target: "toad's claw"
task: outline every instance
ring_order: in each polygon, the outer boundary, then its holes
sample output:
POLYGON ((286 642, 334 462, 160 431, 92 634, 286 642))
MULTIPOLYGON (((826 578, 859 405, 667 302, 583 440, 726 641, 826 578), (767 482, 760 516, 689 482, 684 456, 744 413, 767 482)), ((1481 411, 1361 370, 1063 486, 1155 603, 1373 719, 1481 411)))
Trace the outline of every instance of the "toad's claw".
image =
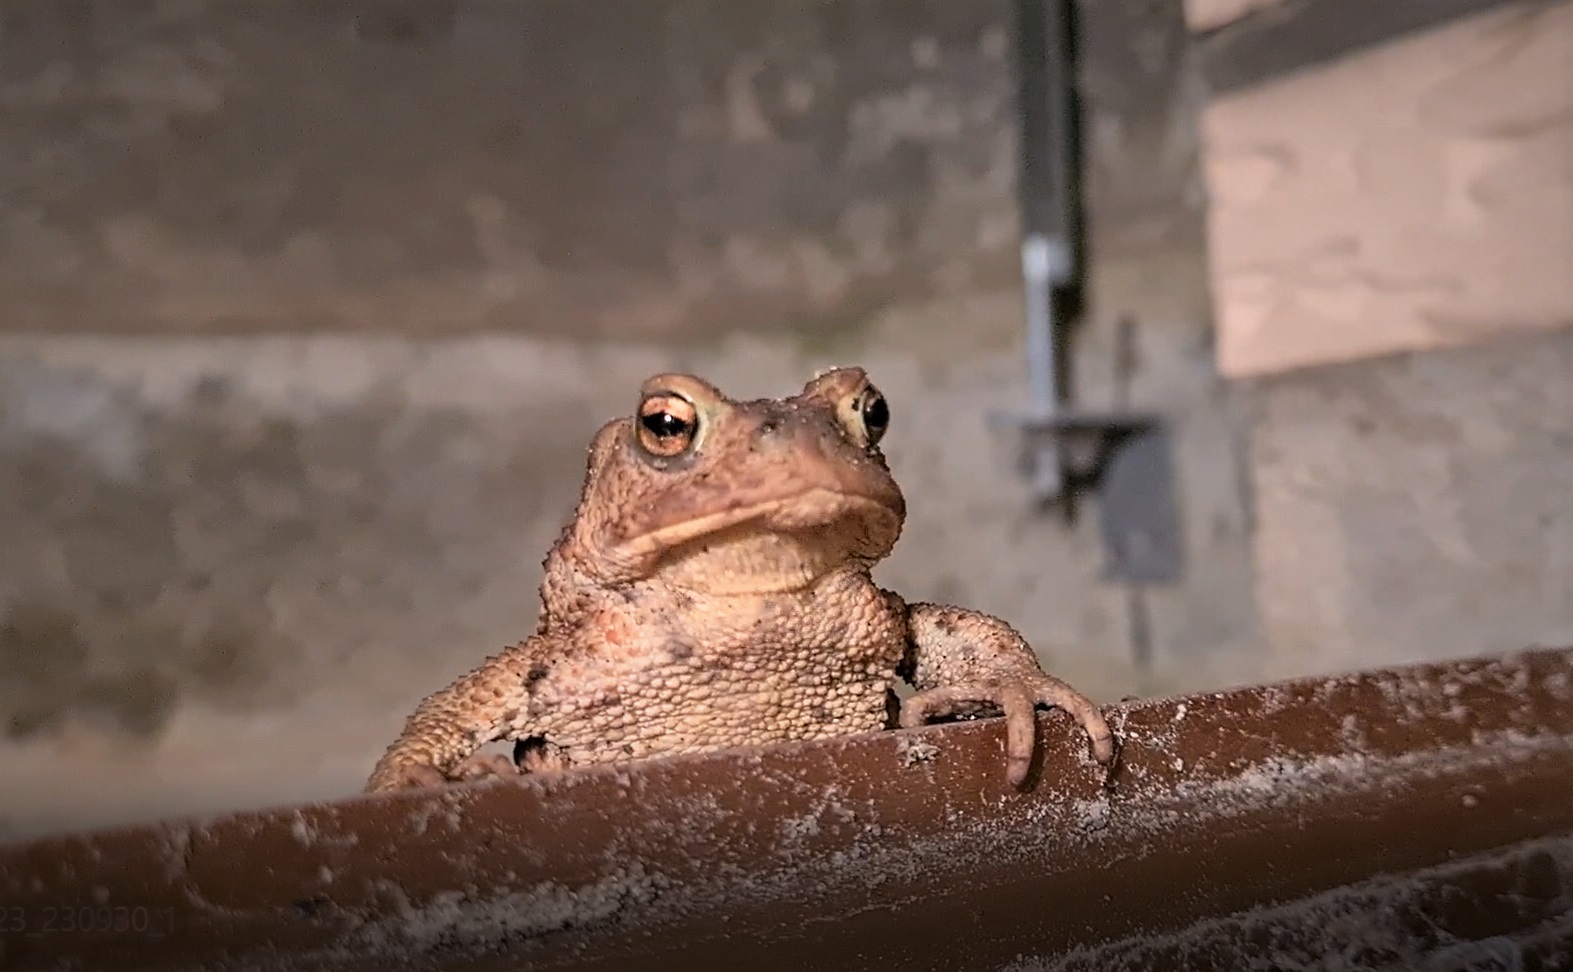
POLYGON ((455 768, 450 775, 450 779, 457 781, 469 781, 486 779, 514 777, 520 774, 519 766, 512 758, 499 753, 476 753, 468 757, 455 768))
POLYGON ((366 786, 367 792, 385 792, 399 790, 436 787, 444 785, 447 780, 438 768, 429 764, 400 764, 379 767, 366 786))
POLYGON ((429 763, 408 763, 383 766, 377 769, 366 788, 369 793, 408 789, 440 787, 452 783, 518 775, 520 770, 513 760, 501 754, 491 753, 475 753, 463 760, 450 772, 445 774, 436 766, 429 763))
POLYGON ((902 728, 915 728, 935 718, 974 712, 983 707, 998 707, 1007 723, 1007 772, 1010 783, 1019 788, 1025 783, 1029 773, 1036 740, 1035 708, 1039 704, 1063 709, 1079 721, 1089 737, 1093 757, 1101 764, 1110 765, 1114 755, 1113 734, 1096 705, 1063 682, 1048 676, 1028 682, 982 682, 943 686, 918 692, 904 701, 899 715, 902 728))

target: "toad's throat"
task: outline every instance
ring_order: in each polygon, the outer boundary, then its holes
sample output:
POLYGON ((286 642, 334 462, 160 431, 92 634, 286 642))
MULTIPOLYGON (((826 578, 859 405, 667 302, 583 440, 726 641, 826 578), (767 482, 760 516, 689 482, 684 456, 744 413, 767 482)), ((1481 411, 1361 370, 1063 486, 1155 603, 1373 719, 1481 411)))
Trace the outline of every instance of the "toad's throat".
POLYGON ((853 562, 842 542, 820 530, 770 531, 744 525, 705 536, 669 550, 660 559, 659 575, 664 584, 713 595, 774 594, 805 590, 830 573, 853 562))

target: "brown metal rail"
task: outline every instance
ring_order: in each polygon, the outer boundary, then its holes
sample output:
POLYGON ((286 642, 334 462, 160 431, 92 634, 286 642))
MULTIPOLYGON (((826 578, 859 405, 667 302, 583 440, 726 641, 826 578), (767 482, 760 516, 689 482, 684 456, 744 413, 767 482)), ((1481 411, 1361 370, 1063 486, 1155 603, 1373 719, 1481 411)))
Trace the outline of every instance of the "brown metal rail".
POLYGON ((341 969, 1051 969, 1295 967, 1294 959, 1342 955, 1340 968, 1557 968, 1573 955, 1573 649, 1296 682, 1113 707, 1123 766, 1105 786, 1082 753, 1081 736, 1057 715, 1044 715, 1046 750, 1038 782, 1025 794, 1006 787, 998 720, 463 786, 60 838, 0 849, 0 969, 70 968, 341 969))

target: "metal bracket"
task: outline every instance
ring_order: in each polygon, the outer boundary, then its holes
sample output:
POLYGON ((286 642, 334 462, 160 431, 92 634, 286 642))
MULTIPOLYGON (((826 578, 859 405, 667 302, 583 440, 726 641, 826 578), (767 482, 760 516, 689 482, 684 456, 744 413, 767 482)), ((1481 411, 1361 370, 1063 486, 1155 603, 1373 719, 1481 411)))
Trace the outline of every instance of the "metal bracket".
MULTIPOLYGON (((1104 578, 1133 585, 1174 582, 1180 577, 1183 561, 1169 434, 1159 416, 1125 411, 1135 367, 1134 321, 1119 322, 1114 410, 1101 414, 1076 409, 1070 389, 1070 337, 1073 297, 1080 284, 1080 201, 1076 131, 1075 10, 1072 0, 1016 0, 1022 139, 1021 198, 1023 233, 1021 255, 1026 315, 1025 352, 1031 405, 1023 413, 990 415, 990 422, 1020 431, 1021 466, 1040 505, 1058 505, 1069 522, 1075 519, 1079 494, 1095 489, 1100 497, 1100 523, 1105 553, 1104 578)), ((1132 622, 1133 639, 1144 642, 1145 606, 1137 605, 1143 617, 1132 622)))
POLYGON ((1171 438, 1166 424, 1156 414, 1058 411, 1047 415, 1021 415, 998 413, 989 416, 991 425, 1017 430, 1021 437, 1020 465, 1034 485, 1050 480, 1058 485, 1054 492, 1036 492, 1040 503, 1059 506, 1072 518, 1078 496, 1091 492, 1099 497, 1099 523, 1105 555, 1104 580, 1142 585, 1177 582, 1183 570, 1184 555, 1174 483, 1171 438), (1046 461, 1057 464, 1053 473, 1045 477, 1038 466, 1046 461))

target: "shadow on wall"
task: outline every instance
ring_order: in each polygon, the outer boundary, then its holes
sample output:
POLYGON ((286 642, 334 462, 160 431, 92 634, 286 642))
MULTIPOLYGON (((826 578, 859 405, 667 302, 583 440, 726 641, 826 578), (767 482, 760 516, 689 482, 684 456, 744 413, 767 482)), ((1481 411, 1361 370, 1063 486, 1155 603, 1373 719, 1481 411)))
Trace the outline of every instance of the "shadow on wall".
MULTIPOLYGON (((110 723, 106 728, 140 736, 155 735, 186 692, 243 705, 268 689, 272 672, 296 653, 296 646, 260 635, 268 626, 255 615, 264 610, 260 600, 234 606, 235 615, 194 620, 180 609, 182 601, 209 588, 213 577, 182 562, 170 482, 149 479, 146 469, 125 480, 109 476, 78 443, 40 434, 20 442, 0 479, 0 504, 23 513, 4 528, 8 580, 17 588, 0 618, 0 703, 4 712, 3 730, 9 738, 25 738, 54 730, 71 717, 110 723), (50 524, 47 535, 28 529, 29 524, 50 524)), ((219 428, 164 428, 166 443, 183 441, 189 485, 216 499, 214 479, 232 479, 241 470, 216 468, 202 457, 227 455, 209 447, 219 428)), ((288 453, 277 433, 252 453, 259 462, 247 475, 283 470, 288 453)), ((291 533, 287 520, 259 531, 261 537, 282 539, 291 533)), ((214 515, 223 515, 225 502, 206 504, 214 515)))
MULTIPOLYGON (((362 597, 403 614, 412 586, 385 582, 404 562, 431 562, 456 537, 442 505, 468 503, 460 476, 442 482, 435 454, 476 451, 474 423, 438 408, 400 415, 374 400, 306 422, 238 409, 224 380, 199 382, 183 409, 165 415, 106 399, 117 412, 107 424, 96 418, 77 436, 66 430, 12 432, 0 476, 0 540, 0 733, 17 740, 57 732, 75 719, 143 739, 156 735, 184 699, 245 711, 290 703, 304 684, 308 667, 342 660, 349 647, 328 635, 310 644, 308 615, 351 611, 362 597)), ((483 476, 487 522, 512 523, 558 512, 576 481, 564 468, 582 463, 578 449, 543 455, 535 438, 483 476)), ((484 566, 454 564, 455 584, 474 590, 484 566)))

